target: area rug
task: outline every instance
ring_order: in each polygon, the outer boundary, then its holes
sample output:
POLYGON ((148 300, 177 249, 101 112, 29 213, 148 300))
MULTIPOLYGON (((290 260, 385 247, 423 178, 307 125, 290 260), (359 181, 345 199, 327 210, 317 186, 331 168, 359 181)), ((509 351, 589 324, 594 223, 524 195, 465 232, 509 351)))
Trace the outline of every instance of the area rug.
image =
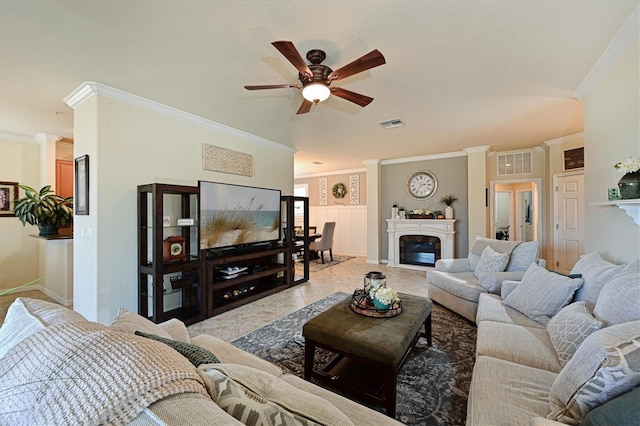
MULTIPOLYGON (((333 261, 331 261, 328 254, 325 254, 325 264, 322 263, 321 259, 310 260, 309 264, 309 268, 310 272, 316 272, 329 267, 336 265, 354 258, 354 256, 333 256, 333 261)), ((303 266, 302 263, 296 263, 296 269, 302 270, 303 266)))
MULTIPOLYGON (((416 346, 411 352, 399 375, 397 385, 397 408, 396 419, 408 425, 464 425, 466 417, 466 404, 474 361, 476 327, 467 321, 442 307, 435 305, 432 313, 433 347, 428 347, 425 339, 421 338, 416 346)), ((232 342, 236 346, 280 366, 285 371, 303 378, 304 358, 304 340, 302 336, 302 328, 305 322, 332 306, 349 295, 345 293, 335 293, 232 342)), ((327 351, 316 350, 316 366, 323 365, 331 356, 327 351)))

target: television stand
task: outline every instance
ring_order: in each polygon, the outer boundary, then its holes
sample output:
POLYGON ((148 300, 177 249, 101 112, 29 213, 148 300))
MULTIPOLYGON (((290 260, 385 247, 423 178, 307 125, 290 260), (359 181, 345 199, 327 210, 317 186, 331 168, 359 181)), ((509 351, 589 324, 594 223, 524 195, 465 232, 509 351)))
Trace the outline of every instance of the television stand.
POLYGON ((206 286, 206 316, 210 317, 221 313, 283 290, 290 286, 288 271, 291 263, 290 248, 276 244, 275 248, 270 245, 247 246, 231 250, 207 250, 204 271, 206 286), (247 268, 246 273, 230 279, 224 277, 219 270, 230 267, 247 268))

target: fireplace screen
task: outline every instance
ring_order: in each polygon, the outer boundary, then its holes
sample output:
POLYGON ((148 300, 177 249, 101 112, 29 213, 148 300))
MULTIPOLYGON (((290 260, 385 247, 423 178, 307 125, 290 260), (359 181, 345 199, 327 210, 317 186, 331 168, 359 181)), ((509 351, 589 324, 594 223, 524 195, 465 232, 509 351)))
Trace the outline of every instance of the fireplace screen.
POLYGON ((400 263, 405 264, 410 264, 424 266, 435 266, 435 261, 441 258, 441 243, 439 237, 415 235, 408 235, 406 236, 401 236, 399 241, 400 263))

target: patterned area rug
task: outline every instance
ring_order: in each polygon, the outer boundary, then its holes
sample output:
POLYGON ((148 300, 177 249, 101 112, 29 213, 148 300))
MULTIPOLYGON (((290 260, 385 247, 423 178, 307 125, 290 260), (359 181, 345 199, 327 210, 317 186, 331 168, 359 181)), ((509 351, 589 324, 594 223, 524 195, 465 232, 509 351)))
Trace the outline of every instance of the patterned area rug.
MULTIPOLYGON (((466 405, 474 360, 476 333, 476 327, 462 318, 439 306, 435 306, 432 315, 433 337, 433 347, 429 348, 422 337, 410 354, 398 377, 397 390, 397 410, 396 419, 408 425, 464 425, 466 418, 466 405)), ((236 346, 280 366, 285 371, 303 378, 304 356, 304 340, 302 336, 302 327, 306 321, 327 309, 349 295, 345 293, 335 293, 232 342, 236 346)), ((321 365, 327 361, 331 355, 327 352, 318 350, 316 354, 316 366, 321 365)))
MULTIPOLYGON (((332 262, 327 252, 325 255, 325 264, 322 263, 321 259, 310 260, 309 264, 309 268, 310 272, 316 272, 321 270, 338 264, 349 260, 354 258, 354 256, 338 256, 334 255, 332 262)), ((302 263, 296 263, 296 269, 302 270, 302 263)))

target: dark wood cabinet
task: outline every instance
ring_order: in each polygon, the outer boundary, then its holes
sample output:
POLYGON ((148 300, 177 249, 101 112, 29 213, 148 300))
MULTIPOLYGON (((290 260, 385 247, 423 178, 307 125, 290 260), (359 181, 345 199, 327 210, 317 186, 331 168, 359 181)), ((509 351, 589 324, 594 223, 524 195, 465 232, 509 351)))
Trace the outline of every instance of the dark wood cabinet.
POLYGON ((138 200, 138 308, 139 314, 157 323, 176 317, 188 324, 205 319, 203 300, 204 283, 202 277, 198 238, 198 187, 154 183, 138 186, 137 190, 138 200))
POLYGON ((292 260, 289 272, 289 281, 293 286, 309 280, 309 257, 310 259, 309 246, 310 241, 309 234, 309 201, 308 197, 294 196, 282 196, 282 219, 283 241, 286 246, 290 248, 290 256, 292 260))

